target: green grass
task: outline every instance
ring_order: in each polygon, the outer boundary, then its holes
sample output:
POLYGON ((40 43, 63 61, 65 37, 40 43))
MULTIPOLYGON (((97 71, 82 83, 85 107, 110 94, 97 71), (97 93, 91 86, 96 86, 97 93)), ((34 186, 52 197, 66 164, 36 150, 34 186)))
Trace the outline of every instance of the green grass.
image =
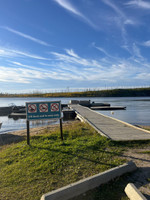
POLYGON ((136 153, 143 154, 150 154, 150 151, 140 151, 142 152, 138 152, 136 153))
POLYGON ((122 151, 118 148, 114 149, 113 145, 110 145, 111 142, 98 134, 86 124, 77 123, 64 131, 64 143, 60 139, 60 135, 59 130, 51 133, 47 130, 39 136, 35 136, 31 138, 31 146, 27 146, 25 141, 7 146, 0 151, 0 199, 5 200, 20 200, 39 200, 42 194, 84 178, 101 172, 121 164, 125 161, 116 156, 122 151), (107 153, 105 149, 109 150, 107 153))
MULTIPOLYGON (((52 132, 47 129, 37 136, 32 137, 30 146, 26 145, 26 141, 24 141, 14 144, 4 146, 0 151, 0 199, 5 200, 39 200, 42 195, 50 191, 64 186, 77 181, 86 177, 88 177, 124 163, 126 160, 120 157, 121 153, 127 148, 139 147, 143 146, 150 145, 150 141, 142 142, 113 142, 97 134, 92 128, 85 124, 79 122, 72 124, 63 130, 64 132, 64 143, 60 139, 60 134, 59 129, 52 132)), ((103 187, 103 191, 108 192, 114 195, 109 184, 103 187)), ((123 194, 123 192, 119 193, 119 198, 115 197, 114 199, 126 199, 123 194)), ((96 199, 102 199, 99 193, 94 193, 94 195, 98 195, 96 199)), ((112 187, 119 189, 120 184, 117 184, 112 187)))

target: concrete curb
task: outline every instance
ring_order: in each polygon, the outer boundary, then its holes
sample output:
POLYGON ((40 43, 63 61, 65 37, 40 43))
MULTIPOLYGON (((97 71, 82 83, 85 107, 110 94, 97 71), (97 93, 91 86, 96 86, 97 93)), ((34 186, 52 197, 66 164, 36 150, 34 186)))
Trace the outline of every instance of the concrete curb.
POLYGON ((125 192, 130 200, 147 200, 140 191, 136 188, 134 184, 130 183, 126 186, 125 191, 125 192))
POLYGON ((131 172, 137 169, 137 168, 134 162, 130 161, 130 162, 119 166, 106 171, 90 177, 84 179, 69 185, 53 191, 45 194, 41 197, 41 200, 66 200, 74 197, 84 193, 101 185, 102 184, 104 184, 115 178, 120 176, 126 173, 131 172))

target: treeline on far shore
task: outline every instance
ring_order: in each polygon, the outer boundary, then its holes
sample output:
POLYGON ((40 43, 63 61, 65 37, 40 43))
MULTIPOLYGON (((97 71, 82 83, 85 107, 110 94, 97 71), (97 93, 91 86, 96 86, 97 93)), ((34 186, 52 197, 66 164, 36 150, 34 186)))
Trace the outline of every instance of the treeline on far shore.
POLYGON ((8 94, 0 93, 0 97, 143 97, 150 96, 150 87, 148 88, 143 88, 125 89, 118 89, 100 90, 94 90, 96 91, 91 90, 80 92, 66 92, 48 93, 41 93, 39 92, 27 94, 8 94))

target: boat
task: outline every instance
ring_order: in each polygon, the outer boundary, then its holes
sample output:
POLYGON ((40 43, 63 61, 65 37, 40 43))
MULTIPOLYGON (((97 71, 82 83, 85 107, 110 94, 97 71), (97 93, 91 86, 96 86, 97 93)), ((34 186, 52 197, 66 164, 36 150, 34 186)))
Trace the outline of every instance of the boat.
POLYGON ((15 113, 26 113, 26 107, 24 106, 15 106, 12 108, 12 112, 15 113))

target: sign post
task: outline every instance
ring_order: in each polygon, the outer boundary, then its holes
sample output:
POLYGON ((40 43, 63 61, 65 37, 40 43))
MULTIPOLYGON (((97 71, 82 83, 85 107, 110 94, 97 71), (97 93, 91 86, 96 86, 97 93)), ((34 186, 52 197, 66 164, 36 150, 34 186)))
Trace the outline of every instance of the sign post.
POLYGON ((29 124, 29 120, 26 121, 27 125, 27 144, 30 145, 30 133, 29 124))
POLYGON ((29 135, 30 137, 29 121, 36 120, 56 119, 60 119, 60 125, 61 139, 63 140, 62 124, 61 113, 61 103, 60 101, 57 101, 53 102, 27 102, 26 105, 26 111, 27 129, 27 142, 28 146, 30 144, 30 140, 29 135))
POLYGON ((62 118, 60 118, 60 129, 61 139, 63 142, 63 136, 62 123, 62 118))

